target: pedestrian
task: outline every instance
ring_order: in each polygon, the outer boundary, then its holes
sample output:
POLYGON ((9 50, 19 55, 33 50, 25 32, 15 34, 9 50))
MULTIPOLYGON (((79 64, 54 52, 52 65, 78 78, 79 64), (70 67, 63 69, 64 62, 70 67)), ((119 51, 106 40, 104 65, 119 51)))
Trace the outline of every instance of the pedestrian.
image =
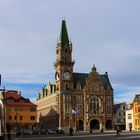
POLYGON ((132 131, 132 125, 130 128, 130 131, 132 131))
POLYGON ((116 136, 120 136, 120 131, 119 127, 117 127, 116 134, 116 136))
POLYGON ((90 130, 90 133, 92 133, 92 127, 90 130))
POLYGON ((74 128, 70 127, 69 132, 69 136, 73 136, 73 129, 74 128))
POLYGON ((101 131, 102 134, 104 130, 102 126, 101 131))

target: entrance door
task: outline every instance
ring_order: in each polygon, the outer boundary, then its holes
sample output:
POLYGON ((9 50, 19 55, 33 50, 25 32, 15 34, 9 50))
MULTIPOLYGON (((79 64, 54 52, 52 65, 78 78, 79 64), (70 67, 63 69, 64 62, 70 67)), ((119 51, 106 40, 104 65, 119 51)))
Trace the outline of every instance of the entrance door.
POLYGON ((97 130, 99 130, 99 121, 95 119, 94 119, 90 121, 90 129, 97 130))
POLYGON ((83 122, 84 121, 80 120, 76 123, 79 123, 77 125, 77 129, 81 131, 83 131, 83 122))
POLYGON ((107 130, 112 129, 112 121, 110 119, 106 121, 106 128, 107 130))

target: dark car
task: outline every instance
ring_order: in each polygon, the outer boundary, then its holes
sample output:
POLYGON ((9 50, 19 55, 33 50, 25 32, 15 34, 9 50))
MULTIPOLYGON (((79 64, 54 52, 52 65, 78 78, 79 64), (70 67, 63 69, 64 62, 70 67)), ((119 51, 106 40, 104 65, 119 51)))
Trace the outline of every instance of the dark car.
POLYGON ((32 134, 40 134, 40 131, 36 129, 32 131, 32 134))
POLYGON ((48 133, 47 130, 43 129, 41 129, 39 130, 40 134, 47 134, 48 133))
POLYGON ((56 134, 57 132, 56 131, 52 129, 49 129, 47 130, 48 134, 56 134))
POLYGON ((61 129, 57 129, 56 132, 58 134, 65 134, 65 131, 61 129))
POLYGON ((24 134, 32 134, 32 130, 30 129, 23 129, 19 131, 21 132, 19 133, 24 134))

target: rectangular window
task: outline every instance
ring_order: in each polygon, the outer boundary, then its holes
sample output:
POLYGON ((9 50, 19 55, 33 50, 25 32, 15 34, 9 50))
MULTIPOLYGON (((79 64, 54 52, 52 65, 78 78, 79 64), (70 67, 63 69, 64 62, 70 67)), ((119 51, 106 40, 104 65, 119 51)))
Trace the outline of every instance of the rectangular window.
POLYGON ((23 118, 24 117, 20 116, 20 120, 23 120, 23 118))
POLYGON ((82 113, 82 104, 77 104, 76 106, 76 110, 78 114, 82 113))
POLYGON ((68 103, 65 103, 65 112, 69 113, 68 112, 70 111, 69 108, 70 110, 69 105, 68 103))
POLYGON ((36 108, 30 108, 31 113, 32 112, 35 112, 36 110, 36 108))
POLYGON ((137 113, 137 107, 135 107, 135 113, 137 113))
POLYGON ((12 111, 12 108, 10 107, 8 107, 8 111, 12 111))
POLYGON ((23 111, 23 107, 19 107, 18 110, 19 111, 23 111))
POLYGON ((140 107, 138 107, 138 112, 140 112, 140 107))
POLYGON ((112 107, 108 106, 106 108, 106 112, 107 114, 111 114, 112 113, 111 108, 112 107))
POLYGON ((12 120, 12 116, 10 114, 9 119, 10 120, 12 120))
POLYGON ((132 118, 132 114, 128 114, 128 119, 131 119, 132 118))
POLYGON ((135 119, 135 125, 137 125, 137 119, 135 119))
POLYGON ((14 116, 15 120, 17 120, 17 116, 14 116))
POLYGON ((35 116, 30 116, 30 120, 35 120, 35 116))
POLYGON ((121 112, 119 112, 119 116, 121 116, 121 112))

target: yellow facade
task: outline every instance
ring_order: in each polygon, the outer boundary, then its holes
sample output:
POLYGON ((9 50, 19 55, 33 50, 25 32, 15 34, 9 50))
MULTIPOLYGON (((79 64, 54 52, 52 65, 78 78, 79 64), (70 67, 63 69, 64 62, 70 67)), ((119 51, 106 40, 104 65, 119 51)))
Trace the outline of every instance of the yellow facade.
POLYGON ((8 90, 9 91, 5 91, 3 94, 5 102, 5 121, 7 129, 7 131, 17 130, 26 129, 28 128, 33 129, 37 124, 37 106, 28 99, 23 97, 18 91, 8 90))
MULTIPOLYGON (((134 117, 133 115, 134 121, 133 119, 134 123, 133 121, 134 126, 134 130, 140 130, 140 102, 136 100, 134 100, 133 107, 133 113, 134 117)), ((136 96, 137 96, 137 95, 136 94, 136 96)), ((136 97, 135 96, 135 98, 136 98, 136 97)))
POLYGON ((6 109, 6 122, 7 124, 11 124, 11 125, 13 124, 22 126, 26 126, 27 127, 31 125, 36 125, 37 121, 37 115, 36 106, 7 106, 6 109))

